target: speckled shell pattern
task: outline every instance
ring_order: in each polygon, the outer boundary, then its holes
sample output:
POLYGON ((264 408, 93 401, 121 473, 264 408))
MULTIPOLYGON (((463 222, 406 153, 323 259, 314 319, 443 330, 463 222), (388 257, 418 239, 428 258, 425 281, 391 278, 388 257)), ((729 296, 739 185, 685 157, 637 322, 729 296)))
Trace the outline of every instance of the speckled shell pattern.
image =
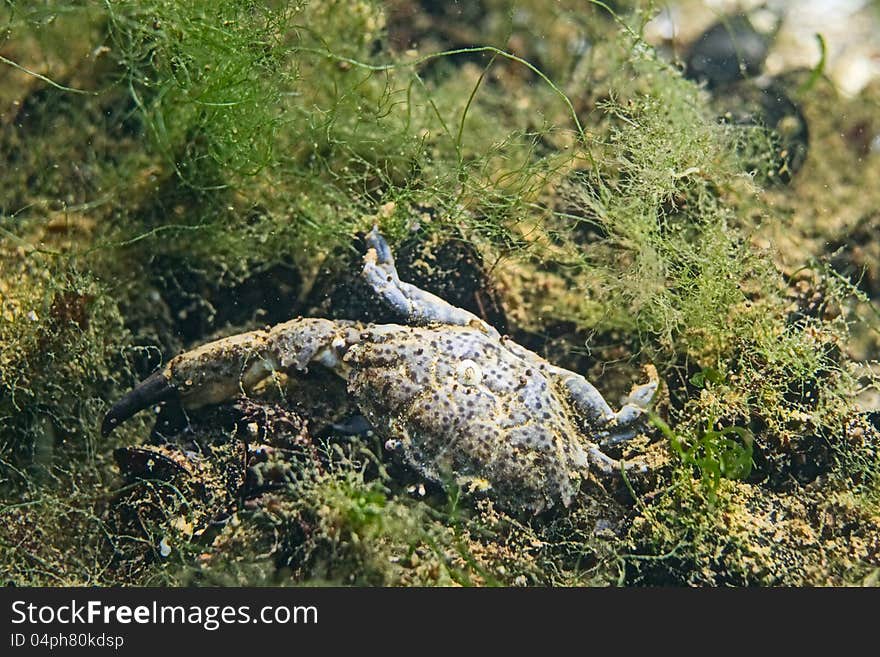
POLYGON ((443 325, 419 327, 390 325, 365 325, 358 342, 352 345, 343 359, 352 367, 348 380, 349 392, 380 435, 398 440, 401 458, 429 479, 445 483, 470 478, 486 480, 497 500, 538 512, 561 500, 567 507, 588 467, 587 449, 566 396, 547 361, 508 340, 499 340, 476 328, 443 325))
POLYGON ((179 390, 188 407, 216 403, 244 393, 274 371, 303 372, 314 366, 326 366, 346 379, 349 395, 377 432, 408 465, 427 478, 444 485, 478 483, 491 487, 493 497, 503 504, 539 512, 559 502, 569 505, 589 468, 589 444, 556 368, 525 348, 480 326, 371 324, 301 317, 276 326, 215 341, 174 358, 165 369, 165 377, 179 390))

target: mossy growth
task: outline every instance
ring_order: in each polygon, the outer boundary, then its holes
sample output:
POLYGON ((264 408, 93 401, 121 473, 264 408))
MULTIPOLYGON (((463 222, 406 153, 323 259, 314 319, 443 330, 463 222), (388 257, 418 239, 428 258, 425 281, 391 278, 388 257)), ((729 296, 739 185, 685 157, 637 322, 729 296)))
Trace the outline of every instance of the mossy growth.
POLYGON ((78 270, 74 263, 54 262, 31 255, 26 261, 27 267, 17 268, 13 286, 6 280, 0 311, 0 384, 4 393, 0 401, 0 416, 3 420, 5 450, 22 451, 25 462, 51 467, 54 463, 52 453, 57 444, 65 444, 89 458, 94 456, 94 424, 100 417, 104 394, 125 378, 117 376, 121 361, 114 352, 115 345, 111 337, 124 335, 123 321, 116 307, 93 277, 78 270), (39 437, 36 441, 26 440, 28 435, 39 437))
MULTIPOLYGON (((720 121, 707 92, 686 79, 640 38, 652 3, 616 3, 618 17, 603 3, 490 2, 461 17, 432 15, 416 2, 151 2, 7 4, 0 51, 0 152, 7 174, 0 196, 0 454, 2 461, 2 577, 16 584, 346 583, 363 584, 842 584, 877 577, 878 429, 856 405, 876 391, 877 297, 860 272, 877 267, 860 249, 872 225, 878 162, 863 136, 876 133, 877 88, 847 101, 822 78, 797 99, 810 126, 810 155, 789 185, 771 185, 753 170, 777 148, 766 132, 720 121), (626 456, 647 452, 653 474, 617 485, 588 485, 570 510, 522 518, 450 490, 422 489, 386 463, 380 444, 316 437, 320 465, 297 459, 287 486, 248 500, 211 498, 223 524, 202 531, 196 494, 151 482, 138 491, 119 481, 113 450, 148 441, 148 418, 133 422, 104 440, 97 433, 107 403, 175 352, 217 336, 323 308, 315 282, 341 281, 356 259, 356 235, 376 222, 394 244, 463 241, 482 263, 515 339, 588 376, 610 400, 625 392, 641 364, 656 364, 666 385, 655 410, 669 433, 651 426, 626 456), (114 515, 122 499, 142 502, 136 525, 119 524, 114 515)), ((216 459, 241 444, 217 429, 210 433, 216 459)))

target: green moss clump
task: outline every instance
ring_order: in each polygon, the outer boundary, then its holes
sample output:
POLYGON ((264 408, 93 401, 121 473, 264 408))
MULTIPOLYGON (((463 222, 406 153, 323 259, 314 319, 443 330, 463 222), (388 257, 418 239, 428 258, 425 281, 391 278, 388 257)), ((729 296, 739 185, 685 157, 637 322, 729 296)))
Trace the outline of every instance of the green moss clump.
POLYGON ((114 302, 108 297, 104 287, 89 274, 80 272, 73 263, 57 263, 32 256, 25 267, 19 268, 13 286, 8 282, 0 304, 0 413, 4 426, 3 459, 32 466, 38 464, 50 469, 57 464, 52 454, 56 447, 66 444, 89 458, 94 458, 94 434, 99 422, 105 394, 124 379, 124 363, 116 352, 116 340, 124 339, 123 321, 114 302))
POLYGON ((162 1, 149 3, 122 2, 107 6, 108 32, 112 55, 124 68, 123 81, 140 111, 154 144, 185 182, 197 188, 225 186, 224 174, 250 177, 266 165, 274 150, 274 135, 279 126, 281 98, 295 72, 285 61, 284 35, 292 26, 299 10, 295 7, 271 8, 238 1, 211 3, 162 1))
POLYGON ((810 489, 779 494, 761 487, 730 481, 724 482, 717 496, 708 496, 707 491, 686 472, 675 477, 674 484, 661 493, 645 513, 635 519, 629 531, 629 548, 626 557, 626 582, 638 585, 679 583, 696 586, 751 586, 860 585, 869 583, 877 568, 875 561, 877 514, 876 506, 864 504, 844 483, 827 477, 810 489))

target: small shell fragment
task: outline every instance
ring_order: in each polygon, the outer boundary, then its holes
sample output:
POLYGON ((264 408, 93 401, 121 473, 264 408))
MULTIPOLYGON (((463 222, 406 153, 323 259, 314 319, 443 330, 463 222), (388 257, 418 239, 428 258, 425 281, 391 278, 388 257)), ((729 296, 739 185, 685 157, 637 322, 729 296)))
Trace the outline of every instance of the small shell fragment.
POLYGON ((482 379, 482 371, 479 365, 471 359, 463 359, 458 365, 456 369, 456 377, 461 384, 468 386, 475 386, 479 384, 482 379))

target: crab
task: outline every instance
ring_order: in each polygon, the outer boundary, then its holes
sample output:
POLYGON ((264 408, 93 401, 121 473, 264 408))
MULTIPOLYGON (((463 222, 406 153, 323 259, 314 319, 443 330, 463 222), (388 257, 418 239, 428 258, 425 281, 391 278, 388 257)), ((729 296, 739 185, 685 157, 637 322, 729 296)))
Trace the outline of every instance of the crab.
POLYGON ((300 377, 311 368, 326 368, 344 379, 347 394, 390 453, 428 480, 493 495, 502 504, 538 513, 560 502, 567 508, 591 473, 611 475, 627 468, 645 468, 636 461, 616 461, 601 449, 630 439, 640 432, 660 384, 655 367, 645 366, 648 382, 634 387, 615 412, 595 387, 581 375, 555 365, 506 336, 475 315, 399 278, 389 245, 375 226, 368 236, 361 276, 378 295, 406 324, 376 324, 316 318, 297 318, 274 326, 213 341, 176 356, 114 404, 103 419, 103 436, 143 409, 175 397, 186 410, 222 403, 252 392, 267 381, 283 382, 286 377, 300 377))

